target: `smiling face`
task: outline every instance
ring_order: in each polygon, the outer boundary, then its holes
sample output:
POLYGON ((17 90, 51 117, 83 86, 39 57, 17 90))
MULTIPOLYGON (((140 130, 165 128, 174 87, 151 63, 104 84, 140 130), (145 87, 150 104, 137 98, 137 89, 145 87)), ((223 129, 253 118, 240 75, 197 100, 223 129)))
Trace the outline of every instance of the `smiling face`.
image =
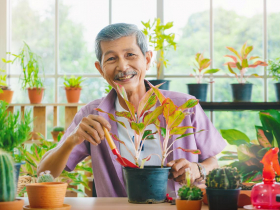
POLYGON ((133 92, 138 91, 145 88, 144 81, 145 76, 146 72, 149 68, 152 56, 152 52, 148 51, 145 57, 137 44, 136 36, 128 36, 124 37, 111 41, 101 41, 102 59, 101 64, 98 62, 95 63, 96 68, 98 69, 100 73, 107 82, 116 89, 114 82, 118 83, 123 86, 127 92, 133 92))

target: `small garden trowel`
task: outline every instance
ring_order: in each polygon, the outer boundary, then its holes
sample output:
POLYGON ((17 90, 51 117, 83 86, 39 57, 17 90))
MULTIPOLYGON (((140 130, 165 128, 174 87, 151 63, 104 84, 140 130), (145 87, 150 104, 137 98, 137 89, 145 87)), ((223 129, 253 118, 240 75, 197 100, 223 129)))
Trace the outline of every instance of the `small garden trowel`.
POLYGON ((119 152, 108 131, 107 128, 106 129, 103 125, 104 134, 105 132, 105 137, 111 149, 113 154, 117 156, 117 159, 116 159, 122 166, 126 167, 135 168, 140 168, 125 158, 123 156, 122 158, 119 152))

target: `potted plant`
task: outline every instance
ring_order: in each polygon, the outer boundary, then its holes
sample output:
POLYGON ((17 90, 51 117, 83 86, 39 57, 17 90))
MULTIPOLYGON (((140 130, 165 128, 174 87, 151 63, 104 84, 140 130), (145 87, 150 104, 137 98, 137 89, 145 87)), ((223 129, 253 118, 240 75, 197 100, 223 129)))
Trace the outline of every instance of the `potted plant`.
MULTIPOLYGON (((10 90, 10 88, 8 86, 6 78, 7 77, 6 70, 0 68, 0 100, 3 100, 7 102, 7 103, 11 103, 12 101, 12 99, 14 91, 10 90)), ((2 58, 2 61, 5 63, 9 63, 12 61, 6 61, 6 59, 2 58)))
POLYGON ((172 27, 173 27, 173 22, 169 22, 165 24, 161 24, 161 22, 160 18, 156 18, 152 24, 151 26, 150 21, 146 22, 141 21, 142 25, 143 23, 144 29, 141 31, 148 37, 149 43, 150 41, 150 46, 154 48, 154 51, 157 51, 158 55, 157 57, 157 61, 155 62, 157 71, 157 80, 149 80, 150 84, 157 85, 162 83, 165 82, 160 88, 161 89, 169 90, 169 80, 164 80, 163 77, 163 66, 167 67, 168 63, 168 61, 165 57, 165 51, 170 48, 173 47, 175 51, 176 49, 175 35, 176 34, 172 33, 169 34, 165 32, 172 27))
POLYGON ((279 103, 280 101, 280 57, 278 58, 277 58, 273 61, 274 60, 269 60, 268 65, 269 65, 268 70, 271 75, 272 75, 273 79, 274 80, 278 82, 273 84, 275 85, 276 99, 279 103))
POLYGON ((67 99, 68 103, 78 103, 80 98, 81 85, 80 84, 86 79, 82 79, 82 76, 80 76, 76 77, 72 75, 69 79, 67 76, 64 76, 64 83, 66 94, 67 99))
POLYGON ((29 98, 31 104, 37 104, 41 103, 43 96, 44 90, 43 83, 43 79, 39 76, 39 72, 44 73, 44 69, 42 64, 41 61, 41 57, 32 51, 26 42, 25 41, 23 47, 20 51, 18 55, 14 54, 12 54, 9 52, 6 54, 11 54, 15 58, 10 62, 14 63, 15 61, 19 61, 21 67, 23 72, 22 85, 22 89, 27 89, 29 98))
POLYGON ((208 173, 206 180, 206 187, 207 185, 206 191, 209 208, 209 210, 237 210, 238 196, 239 198, 240 188, 239 188, 241 181, 241 177, 238 172, 236 168, 224 167, 226 168, 218 168, 213 170, 208 173))
POLYGON ((24 200, 22 200, 16 199, 16 188, 17 190, 16 183, 14 177, 14 164, 11 155, 3 150, 0 150, 0 202, 0 209, 5 209, 22 210, 22 208, 24 204, 24 200))
POLYGON ((177 210, 189 210, 187 209, 196 210, 200 210, 202 205, 202 200, 203 194, 200 188, 197 187, 193 185, 191 185, 191 173, 189 168, 185 169, 186 173, 185 172, 186 180, 186 184, 179 189, 178 191, 178 195, 180 198, 181 199, 176 199, 176 202, 177 210))
MULTIPOLYGON (((254 63, 249 65, 249 61, 254 60, 260 58, 257 56, 252 56, 248 58, 249 53, 253 50, 253 46, 247 46, 247 42, 242 46, 240 54, 233 48, 231 47, 225 47, 229 50, 235 54, 237 56, 229 55, 225 55, 225 57, 229 57, 234 61, 223 64, 228 66, 230 73, 234 74, 238 82, 238 84, 231 84, 233 97, 233 101, 236 102, 247 102, 251 100, 252 86, 253 85, 249 83, 245 83, 247 78, 252 75, 250 75, 245 78, 245 73, 247 72, 248 68, 255 68, 258 66, 267 66, 267 63, 263 61, 259 60, 255 61, 254 63), (240 77, 233 69, 233 68, 237 68, 240 73, 240 77)), ((256 74, 251 74, 254 76, 259 76, 256 74)))
POLYGON ((0 149, 2 149, 8 152, 13 156, 15 163, 15 174, 16 182, 17 184, 19 173, 19 171, 22 164, 24 164, 23 159, 24 158, 20 152, 17 152, 21 146, 21 144, 28 140, 30 136, 31 127, 31 113, 29 112, 25 112, 24 117, 25 118, 20 119, 20 112, 18 111, 17 113, 13 114, 7 111, 8 107, 7 103, 3 101, 0 101, 0 149))
POLYGON ((58 141, 58 136, 61 132, 62 136, 64 133, 64 127, 60 126, 55 126, 57 127, 54 127, 51 133, 53 137, 54 142, 55 141, 58 141))
MULTIPOLYGON (((133 104, 129 102, 126 92, 123 86, 116 83, 117 91, 124 100, 129 110, 130 111, 118 112, 116 110, 116 116, 121 116, 127 118, 130 123, 131 128, 134 132, 134 142, 129 135, 129 141, 133 144, 134 153, 127 148, 124 142, 119 139, 116 135, 111 134, 114 139, 125 146, 133 158, 136 166, 140 166, 140 168, 124 168, 124 174, 126 178, 126 184, 129 202, 134 203, 154 203, 165 202, 166 194, 168 174, 170 167, 164 167, 165 159, 173 151, 172 146, 174 142, 193 133, 186 133, 187 129, 194 128, 191 126, 177 127, 183 121, 184 117, 190 114, 186 110, 198 104, 198 99, 190 99, 179 107, 174 104, 169 98, 165 98, 159 90, 157 86, 151 86, 150 90, 147 91, 139 103, 138 109, 136 110, 133 104), (140 154, 145 141, 153 138, 153 135, 157 132, 164 136, 164 140, 161 147, 162 151, 162 157, 158 154, 151 154, 139 161, 140 154), (148 166, 144 167, 144 163, 150 159, 152 155, 156 155, 161 161, 161 166, 148 166), (166 127, 164 128, 160 127, 160 123, 157 117, 163 113, 166 120, 166 127), (156 125, 157 131, 147 130, 147 126, 152 124, 156 125), (168 144, 172 135, 180 135, 170 144, 168 144), (157 103, 157 98, 161 105, 150 111, 157 103), (175 116, 182 116, 176 118, 175 116)), ((110 119, 118 123, 122 126, 127 129, 124 123, 115 119, 115 116, 98 108, 96 110, 100 112, 107 113, 110 119)), ((194 154, 200 154, 199 150, 184 149, 184 148, 179 147, 174 149, 180 149, 186 152, 190 152, 194 154)))
POLYGON ((195 57, 196 63, 198 64, 194 63, 195 68, 193 70, 195 74, 194 76, 197 81, 197 84, 187 84, 189 94, 194 96, 201 101, 206 101, 207 97, 207 93, 208 85, 207 83, 202 83, 203 76, 206 74, 212 74, 217 72, 221 69, 211 69, 205 70, 210 66, 211 62, 211 59, 205 58, 204 59, 203 53, 197 53, 195 57))

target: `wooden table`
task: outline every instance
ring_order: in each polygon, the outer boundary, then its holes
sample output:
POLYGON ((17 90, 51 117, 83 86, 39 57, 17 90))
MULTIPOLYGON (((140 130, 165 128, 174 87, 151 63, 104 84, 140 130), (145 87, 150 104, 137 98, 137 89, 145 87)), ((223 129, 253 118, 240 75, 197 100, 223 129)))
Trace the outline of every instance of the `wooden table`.
MULTIPOLYGON (((71 210, 95 210, 93 209, 100 210, 153 210, 176 210, 176 206, 169 203, 153 204, 134 204, 128 203, 128 202, 127 198, 94 198, 90 197, 86 198, 82 197, 66 197, 64 203, 72 206, 71 210)), ((29 204, 27 196, 23 198, 19 198, 25 200, 25 205, 29 204)), ((207 205, 203 205, 201 210, 208 210, 208 206, 207 205)), ((240 208, 240 210, 242 209, 244 208, 240 208)))

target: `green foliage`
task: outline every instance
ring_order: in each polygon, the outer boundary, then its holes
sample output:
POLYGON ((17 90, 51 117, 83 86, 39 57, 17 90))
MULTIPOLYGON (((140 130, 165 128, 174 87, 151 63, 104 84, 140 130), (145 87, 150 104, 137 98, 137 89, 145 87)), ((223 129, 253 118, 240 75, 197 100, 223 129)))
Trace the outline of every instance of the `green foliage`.
POLYGON ((16 192, 16 184, 14 178, 14 165, 13 160, 10 154, 2 150, 0 150, 0 202, 4 202, 13 201, 15 200, 16 192))
POLYGON ((206 184, 207 188, 218 189, 235 189, 239 188, 240 185, 242 181, 241 182, 241 177, 237 170, 237 168, 225 167, 227 168, 219 168, 211 170, 207 176, 206 180, 206 184))
POLYGON ((278 58, 277 58, 274 60, 269 60, 268 65, 269 65, 268 68, 268 72, 274 77, 272 78, 278 82, 280 82, 280 57, 278 58))
POLYGON ((203 75, 208 74, 213 74, 221 70, 219 69, 211 69, 205 70, 210 66, 211 62, 211 59, 205 58, 204 59, 203 53, 197 53, 195 57, 197 64, 195 62, 194 64, 196 68, 193 69, 194 73, 195 73, 195 77, 197 81, 197 83, 201 83, 202 81, 203 75))
POLYGON ((64 131, 64 127, 60 126, 57 126, 53 128, 53 131, 57 131, 61 132, 64 131))
POLYGON ((81 88, 81 85, 80 84, 86 79, 82 79, 82 76, 78 76, 76 77, 72 75, 69 79, 67 76, 64 76, 64 83, 63 83, 65 87, 72 88, 81 88))
POLYGON ((162 66, 161 64, 162 62, 166 68, 168 64, 168 60, 165 57, 165 51, 170 48, 173 47, 175 51, 176 49, 176 42, 174 41, 175 37, 174 33, 167 34, 166 31, 167 30, 173 27, 173 22, 169 22, 165 24, 161 24, 161 22, 160 18, 155 18, 154 22, 150 25, 150 20, 146 23, 142 21, 141 22, 145 28, 141 31, 148 37, 148 41, 151 43, 150 46, 154 47, 154 51, 160 51, 160 57, 158 62, 157 63, 157 79, 158 77, 158 80, 162 70, 162 66))
POLYGON ((237 130, 233 129, 226 130, 222 130, 221 133, 223 137, 229 144, 237 146, 237 152, 222 152, 226 156, 222 156, 219 160, 236 160, 228 165, 231 167, 236 167, 240 173, 244 182, 258 182, 262 180, 262 174, 263 166, 260 162, 265 154, 269 149, 273 147, 277 147, 280 143, 280 113, 275 110, 266 110, 259 112, 259 115, 262 126, 255 126, 257 141, 255 140, 248 141, 249 138, 243 133, 237 130))
POLYGON ((181 187, 178 191, 178 196, 179 196, 181 200, 201 200, 203 196, 203 194, 200 188, 196 187, 197 186, 188 187, 185 185, 181 187))
POLYGON ((23 72, 22 87, 22 89, 29 88, 42 88, 43 86, 43 80, 39 75, 40 69, 44 74, 44 69, 42 64, 41 61, 41 57, 32 51, 28 44, 25 41, 24 44, 18 55, 8 52, 7 54, 14 56, 14 60, 10 60, 13 64, 16 60, 17 61, 19 62, 23 72))
POLYGON ((7 111, 8 105, 6 102, 0 100, 0 148, 8 152, 12 153, 14 157, 16 162, 20 162, 19 156, 14 154, 14 149, 16 148, 18 149, 22 143, 29 139, 31 130, 31 123, 32 121, 31 116, 31 112, 25 112, 24 116, 24 120, 20 118, 20 112, 18 111, 17 113, 13 114, 7 111))
POLYGON ((111 91, 113 87, 110 85, 106 83, 105 92, 107 94, 111 91))
POLYGON ((38 183, 47 182, 54 182, 54 178, 50 173, 50 171, 44 171, 46 172, 41 172, 37 180, 38 183))

